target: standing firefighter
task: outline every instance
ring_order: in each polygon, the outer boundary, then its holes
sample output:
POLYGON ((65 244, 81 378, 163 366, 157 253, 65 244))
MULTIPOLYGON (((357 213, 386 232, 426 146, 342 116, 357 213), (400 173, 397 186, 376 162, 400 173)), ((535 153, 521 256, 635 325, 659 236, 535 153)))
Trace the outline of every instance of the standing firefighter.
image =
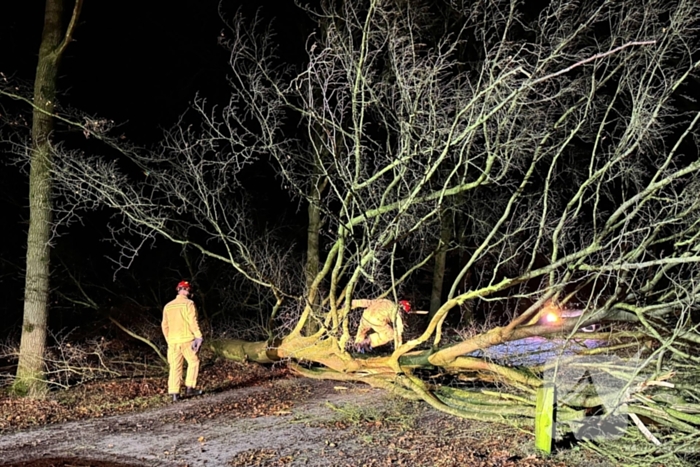
POLYGON ((396 345, 402 345, 403 321, 401 315, 398 311, 401 310, 407 313, 411 311, 411 306, 409 302, 405 300, 399 301, 398 305, 392 301, 387 299, 362 299, 351 301, 351 308, 365 308, 357 332, 355 340, 355 348, 359 351, 363 352, 367 350, 381 346, 393 341, 396 336, 396 345))
POLYGON ((197 354, 203 342, 202 334, 199 328, 194 302, 188 298, 190 294, 190 284, 186 281, 182 281, 176 286, 177 294, 176 298, 167 304, 163 311, 162 330, 168 345, 168 351, 167 355, 169 366, 168 392, 172 397, 173 402, 177 401, 179 397, 182 379, 183 365, 183 359, 187 361, 187 370, 185 382, 187 396, 201 395, 202 391, 195 390, 199 369, 199 359, 197 354))

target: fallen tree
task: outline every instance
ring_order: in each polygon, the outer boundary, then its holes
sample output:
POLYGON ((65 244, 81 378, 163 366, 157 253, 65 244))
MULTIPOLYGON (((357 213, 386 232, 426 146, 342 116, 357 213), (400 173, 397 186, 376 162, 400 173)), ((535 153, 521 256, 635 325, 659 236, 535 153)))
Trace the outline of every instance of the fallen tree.
MULTIPOLYGON (((157 152, 123 151, 134 170, 123 171, 124 162, 66 153, 57 165, 56 178, 64 189, 66 213, 79 206, 107 207, 115 211, 129 262, 147 241, 160 237, 230 266, 232 276, 245 279, 269 318, 268 338, 257 342, 211 339, 210 346, 226 357, 264 362, 287 360, 301 375, 359 381, 413 398, 460 417, 520 424, 532 422, 535 391, 550 373, 555 380, 569 353, 528 368, 473 353, 524 338, 558 336, 565 343, 577 342, 580 327, 603 322, 611 351, 637 344, 634 363, 623 369, 602 363, 595 369, 625 383, 610 394, 585 395, 560 402, 561 418, 580 419, 583 408, 602 407, 601 400, 612 396, 631 413, 689 436, 664 440, 685 454, 698 433, 697 347, 700 214, 697 141, 700 112, 694 100, 684 97, 700 71, 697 28, 700 6, 694 1, 592 2, 582 5, 554 1, 530 18, 514 2, 454 2, 440 6, 370 0, 363 2, 327 2, 311 13, 320 30, 307 40, 307 62, 300 72, 282 67, 275 54, 273 35, 235 15, 221 41, 231 52, 231 101, 210 107, 200 96, 180 125, 169 131, 157 152), (353 297, 415 298, 418 280, 444 250, 465 259, 453 273, 443 302, 418 333, 383 354, 359 355, 346 351, 358 316, 349 308, 353 297), (309 206, 308 262, 295 256, 289 242, 255 226, 255 208, 248 208, 246 177, 263 163, 274 170, 288 196, 309 206), (495 319, 497 325, 465 338, 445 337, 448 316, 471 302, 495 319), (550 310, 581 310, 580 316, 547 323, 541 318, 550 310), (475 381, 498 386, 483 392, 467 391, 458 381, 475 381), (674 389, 675 403, 654 402, 654 392, 674 389), (453 225, 453 235, 445 236, 443 226, 453 225)), ((85 125, 87 133, 109 140, 107 135, 85 125)))

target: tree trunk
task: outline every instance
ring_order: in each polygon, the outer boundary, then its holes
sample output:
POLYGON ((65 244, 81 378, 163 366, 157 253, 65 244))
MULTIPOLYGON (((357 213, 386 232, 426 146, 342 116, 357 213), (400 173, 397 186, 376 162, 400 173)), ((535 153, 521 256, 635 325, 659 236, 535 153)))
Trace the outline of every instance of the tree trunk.
POLYGON ((450 216, 447 212, 443 211, 441 219, 441 227, 440 244, 437 252, 435 256, 430 304, 430 317, 434 315, 443 303, 442 294, 445 272, 446 260, 448 245, 452 237, 452 220, 450 216))
MULTIPOLYGON (((320 175, 315 174, 310 189, 308 212, 307 245, 306 254, 305 274, 307 293, 307 297, 314 297, 313 302, 309 304, 313 311, 314 316, 317 316, 321 296, 317 293, 310 293, 314 282, 319 272, 320 256, 319 246, 320 232, 322 223, 320 206, 321 194, 323 187, 323 183, 320 175)), ((305 332, 308 336, 314 333, 320 328, 318 322, 314 319, 308 319, 305 326, 305 332)))
POLYGON ((49 269, 51 222, 51 186, 52 152, 50 138, 53 128, 53 118, 59 62, 66 45, 70 41, 83 0, 77 0, 68 30, 63 34, 62 21, 64 6, 63 0, 46 0, 44 25, 35 80, 29 191, 30 218, 27 243, 24 313, 18 368, 13 388, 16 393, 36 397, 43 397, 48 389, 43 376, 43 359, 46 342, 48 315, 49 269))

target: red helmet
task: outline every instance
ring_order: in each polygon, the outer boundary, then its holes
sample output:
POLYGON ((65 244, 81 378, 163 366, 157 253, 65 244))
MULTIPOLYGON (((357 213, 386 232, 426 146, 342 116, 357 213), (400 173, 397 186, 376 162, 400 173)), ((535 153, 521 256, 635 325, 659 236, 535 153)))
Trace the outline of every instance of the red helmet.
POLYGON ((188 290, 188 292, 191 288, 190 283, 187 281, 180 281, 177 285, 176 290, 179 291, 183 289, 188 290))
POLYGON ((412 310, 410 302, 406 300, 400 300, 398 303, 403 310, 404 312, 408 313, 412 310))

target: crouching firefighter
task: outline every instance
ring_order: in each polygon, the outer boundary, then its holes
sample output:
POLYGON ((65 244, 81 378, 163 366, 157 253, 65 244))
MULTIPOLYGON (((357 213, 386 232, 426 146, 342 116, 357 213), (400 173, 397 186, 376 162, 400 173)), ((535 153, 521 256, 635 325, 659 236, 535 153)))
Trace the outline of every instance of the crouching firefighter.
POLYGON ((389 299, 360 299, 351 301, 351 308, 365 308, 355 338, 355 350, 363 353, 371 349, 393 342, 396 337, 396 346, 402 345, 403 321, 401 312, 408 313, 412 310, 409 302, 405 300, 400 300, 398 305, 389 299))
POLYGON ((173 403, 179 399, 182 380, 183 366, 183 360, 187 362, 187 369, 185 383, 187 396, 201 395, 203 391, 195 390, 196 386, 200 362, 197 354, 203 342, 202 334, 198 325, 196 308, 194 302, 188 298, 191 292, 190 284, 186 281, 181 281, 176 286, 177 295, 175 299, 166 304, 163 311, 162 330, 168 345, 167 358, 169 365, 168 394, 172 396, 173 403))

